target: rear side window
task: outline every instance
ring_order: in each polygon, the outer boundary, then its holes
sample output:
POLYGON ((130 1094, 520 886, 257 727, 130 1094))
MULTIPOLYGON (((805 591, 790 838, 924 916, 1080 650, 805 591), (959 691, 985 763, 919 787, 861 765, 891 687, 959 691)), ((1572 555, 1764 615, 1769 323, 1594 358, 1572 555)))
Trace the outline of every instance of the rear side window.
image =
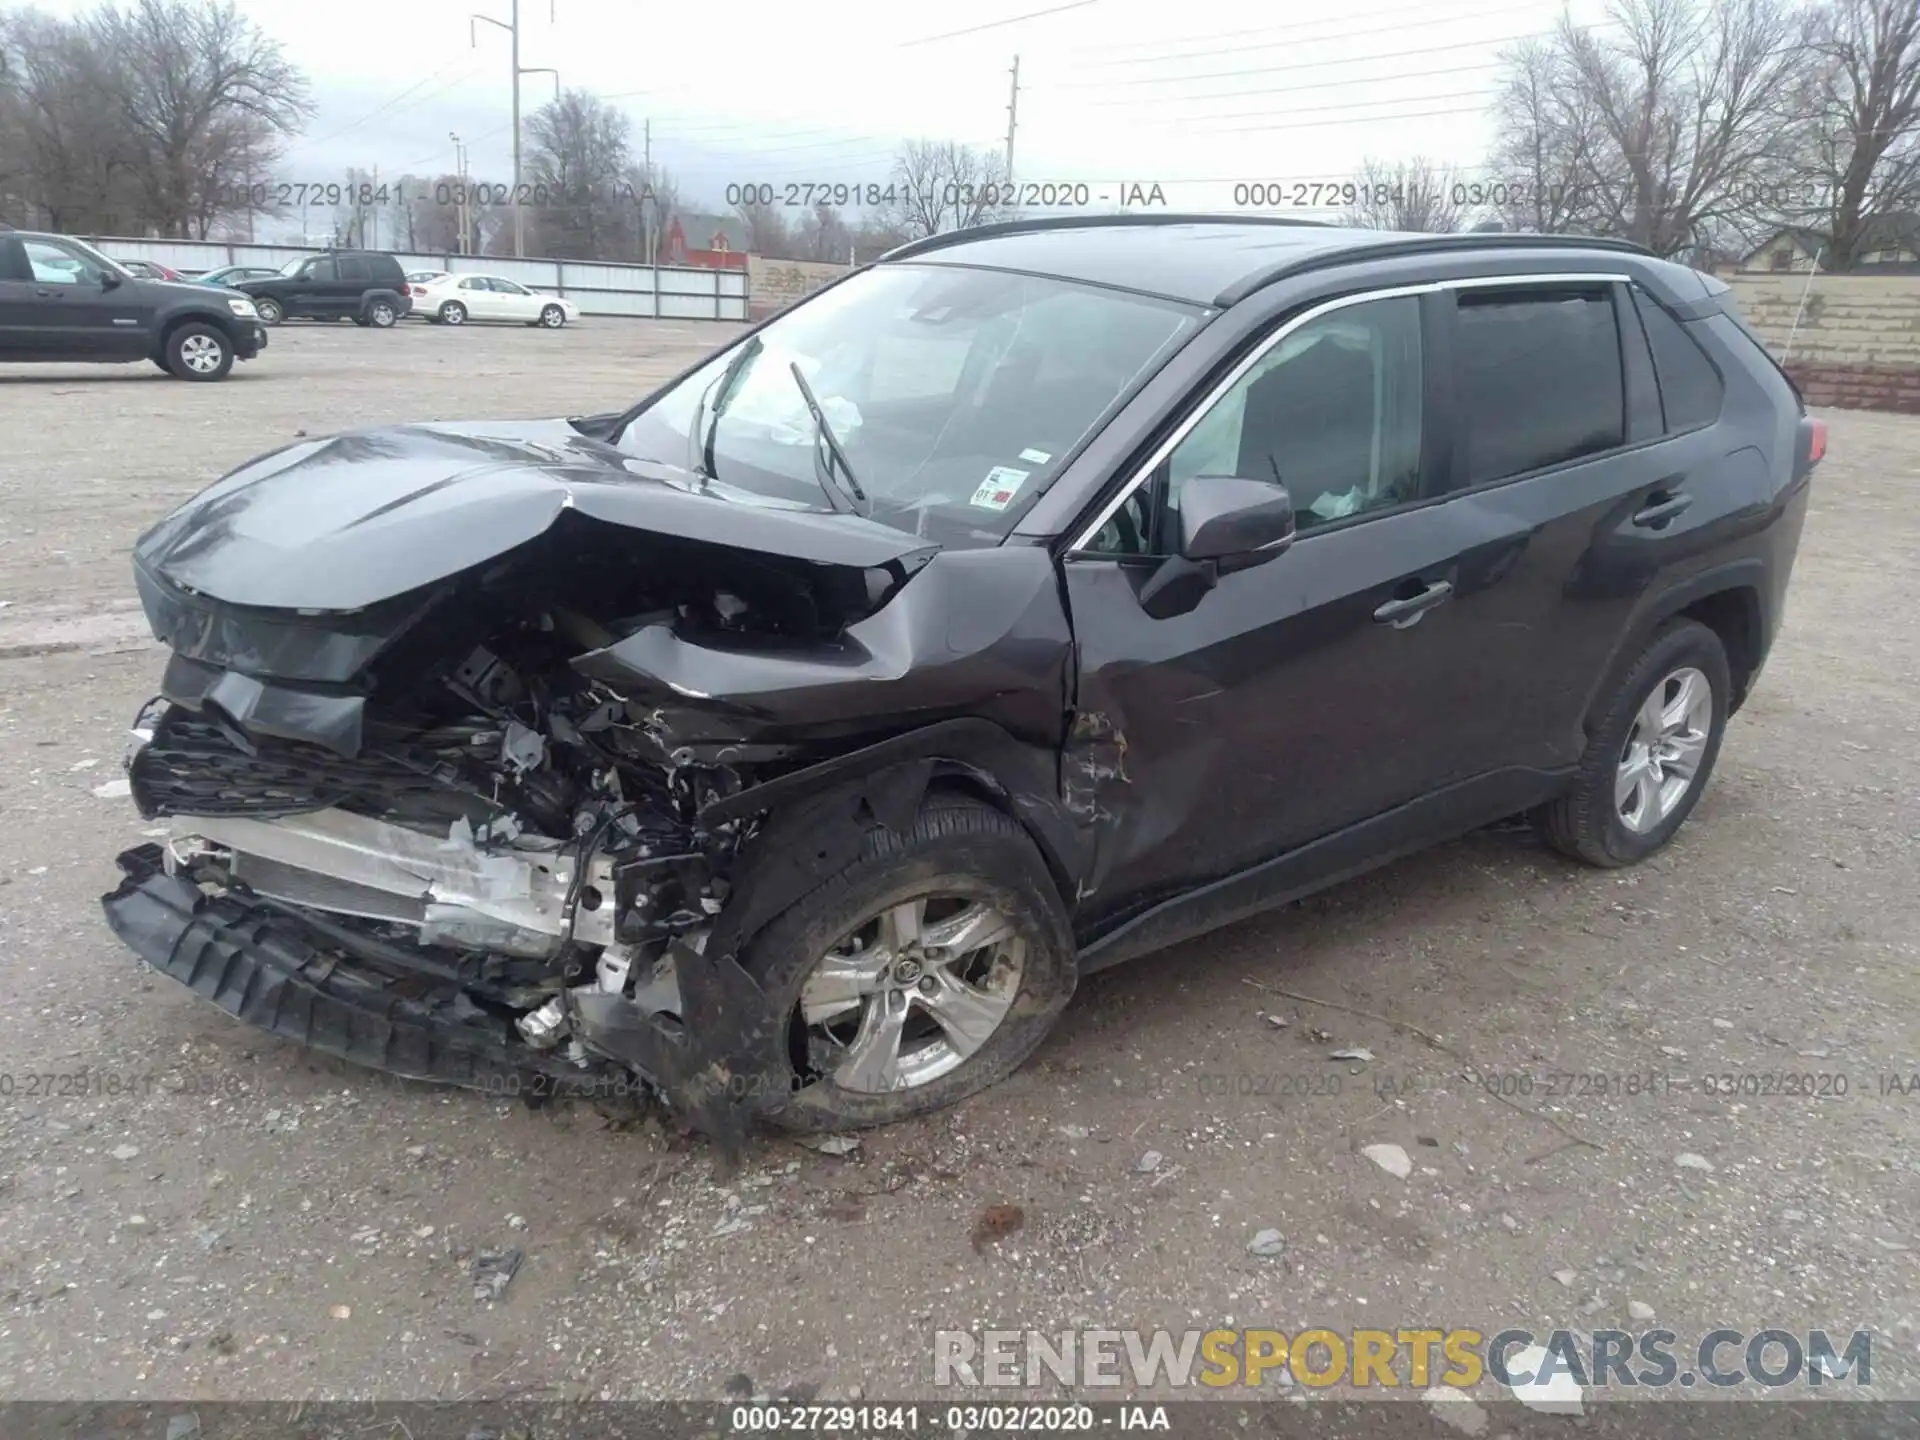
POLYGON ((1666 429, 1670 433, 1711 425, 1718 418, 1724 397, 1724 381, 1715 366, 1678 320, 1656 302, 1636 289, 1634 296, 1650 345, 1665 412, 1666 429))
POLYGON ((1608 292, 1525 291, 1460 295, 1456 341, 1458 422, 1465 427, 1467 480, 1470 485, 1499 480, 1622 446, 1625 436, 1625 401, 1618 322, 1608 292))
POLYGON ((365 260, 352 257, 343 257, 338 260, 340 279, 345 283, 365 283, 369 278, 368 266, 365 260))

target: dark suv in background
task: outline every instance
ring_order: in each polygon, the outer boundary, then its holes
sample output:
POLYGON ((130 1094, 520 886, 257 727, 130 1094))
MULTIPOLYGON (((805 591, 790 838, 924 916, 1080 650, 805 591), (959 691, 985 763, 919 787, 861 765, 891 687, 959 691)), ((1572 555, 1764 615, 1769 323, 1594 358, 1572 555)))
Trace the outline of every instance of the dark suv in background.
POLYGON ((126 362, 149 360, 178 378, 215 381, 228 375, 236 359, 253 359, 268 343, 251 300, 232 292, 184 282, 143 278, 78 239, 52 234, 9 230, 0 234, 0 362, 126 362))
POLYGON ((262 321, 270 326, 292 318, 333 320, 350 319, 362 325, 388 329, 409 312, 411 305, 404 273, 396 257, 382 252, 339 250, 295 260, 272 278, 237 281, 232 286, 253 298, 262 321))

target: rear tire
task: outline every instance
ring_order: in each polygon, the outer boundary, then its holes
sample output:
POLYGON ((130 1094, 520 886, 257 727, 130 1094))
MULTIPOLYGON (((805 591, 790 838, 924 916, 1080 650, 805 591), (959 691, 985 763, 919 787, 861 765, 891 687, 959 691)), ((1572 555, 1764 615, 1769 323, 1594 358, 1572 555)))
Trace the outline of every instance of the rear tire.
POLYGON ((1724 734, 1732 687, 1725 647, 1712 628, 1684 619, 1659 632, 1624 676, 1592 731, 1571 790, 1533 813, 1535 828, 1547 844, 1564 854, 1604 869, 1636 864, 1666 845, 1691 813, 1710 777, 1724 734))
MULTIPOLYGON (((999 1081, 1018 1067, 1047 1035, 1074 992, 1076 954, 1063 907, 1041 854, 1026 833, 1002 812, 970 798, 935 794, 903 835, 877 825, 868 830, 861 857, 780 915, 751 940, 740 961, 788 1019, 781 1054, 769 1058, 770 1093, 787 1097, 767 1110, 766 1119, 782 1129, 807 1132, 883 1125, 945 1108, 999 1081), (948 1068, 889 1090, 842 1083, 860 1039, 838 1051, 801 1010, 803 992, 834 953, 902 907, 918 902, 932 936, 940 904, 993 913, 1008 923, 1008 939, 973 953, 955 945, 944 962, 930 955, 917 986, 899 980, 890 968, 884 983, 904 985, 897 1002, 921 1035, 903 1037, 895 1026, 896 1074, 912 1069, 911 1044, 949 1045, 959 1059, 948 1068), (965 1005, 991 995, 1000 1012, 970 1050, 963 1049, 919 996, 939 984, 935 970, 967 981, 951 992, 965 1005), (1002 977, 1000 986, 961 969, 969 954, 1002 977)), ((885 996, 851 1003, 837 1023, 843 1032, 856 1028, 864 1036, 871 1005, 886 1011, 885 996)))
POLYGON ((165 367, 176 377, 191 381, 215 381, 225 378, 234 364, 235 354, 231 340, 212 324, 189 322, 179 326, 170 333, 165 343, 165 367))
POLYGON ((286 316, 281 303, 271 298, 261 298, 255 301, 257 317, 266 326, 278 326, 286 316))
POLYGON ((443 304, 438 311, 438 319, 440 323, 455 326, 464 324, 467 318, 467 310, 460 302, 450 301, 443 304))
POLYGON ((393 301, 383 298, 376 298, 365 307, 364 315, 366 323, 375 328, 390 328, 398 321, 399 313, 393 301))

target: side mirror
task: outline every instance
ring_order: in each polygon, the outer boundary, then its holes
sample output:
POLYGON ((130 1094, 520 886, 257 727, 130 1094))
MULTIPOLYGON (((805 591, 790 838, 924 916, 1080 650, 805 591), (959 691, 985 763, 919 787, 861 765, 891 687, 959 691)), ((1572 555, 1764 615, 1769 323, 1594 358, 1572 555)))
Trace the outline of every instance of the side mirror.
POLYGON ((1197 476, 1187 482, 1180 493, 1180 553, 1164 560, 1138 591, 1141 607, 1151 618, 1162 619, 1192 611, 1223 575, 1251 567, 1276 557, 1291 544, 1295 534, 1294 508, 1286 488, 1280 483, 1227 476, 1197 476))
POLYGON ((1227 476, 1197 476, 1187 482, 1180 494, 1181 553, 1187 560, 1223 562, 1223 569, 1237 569, 1275 557, 1291 543, 1295 534, 1295 516, 1289 492, 1278 482, 1227 476))
POLYGON ((104 269, 101 273, 101 287, 103 291, 110 291, 119 287, 123 282, 122 277, 114 271, 104 269))

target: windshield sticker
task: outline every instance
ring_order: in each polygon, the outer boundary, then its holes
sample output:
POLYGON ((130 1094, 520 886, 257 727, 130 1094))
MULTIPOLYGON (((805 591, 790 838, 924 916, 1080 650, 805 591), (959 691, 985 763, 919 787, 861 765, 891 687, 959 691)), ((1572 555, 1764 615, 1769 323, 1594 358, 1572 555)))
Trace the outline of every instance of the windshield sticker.
POLYGON ((1022 484, 1031 472, 1010 467, 998 466, 990 470, 985 479, 973 494, 970 503, 974 506, 995 511, 1004 511, 1016 496, 1022 484))
POLYGON ((1028 448, 1021 451, 1018 458, 1026 462, 1037 465, 1046 465, 1052 457, 1049 452, 1028 448))

